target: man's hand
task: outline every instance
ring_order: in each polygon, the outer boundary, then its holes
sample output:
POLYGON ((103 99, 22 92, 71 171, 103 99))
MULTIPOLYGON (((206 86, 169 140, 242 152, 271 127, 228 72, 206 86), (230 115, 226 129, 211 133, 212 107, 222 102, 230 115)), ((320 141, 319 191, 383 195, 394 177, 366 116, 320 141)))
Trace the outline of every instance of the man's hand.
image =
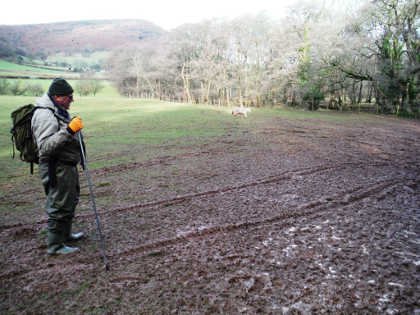
POLYGON ((83 128, 83 125, 81 117, 77 116, 78 117, 73 118, 68 125, 67 130, 72 134, 74 134, 79 131, 83 128))

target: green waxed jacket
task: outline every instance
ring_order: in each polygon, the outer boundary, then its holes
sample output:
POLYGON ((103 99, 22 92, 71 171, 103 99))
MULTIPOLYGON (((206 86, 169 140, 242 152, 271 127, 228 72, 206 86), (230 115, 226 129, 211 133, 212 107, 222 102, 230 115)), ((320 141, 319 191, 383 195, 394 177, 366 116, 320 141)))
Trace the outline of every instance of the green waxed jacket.
POLYGON ((31 122, 32 126, 32 132, 38 147, 40 164, 41 163, 47 162, 52 159, 75 165, 81 162, 81 152, 77 134, 73 135, 66 129, 70 120, 60 115, 49 96, 45 94, 36 101, 35 106, 43 107, 45 108, 39 108, 35 111, 31 122))

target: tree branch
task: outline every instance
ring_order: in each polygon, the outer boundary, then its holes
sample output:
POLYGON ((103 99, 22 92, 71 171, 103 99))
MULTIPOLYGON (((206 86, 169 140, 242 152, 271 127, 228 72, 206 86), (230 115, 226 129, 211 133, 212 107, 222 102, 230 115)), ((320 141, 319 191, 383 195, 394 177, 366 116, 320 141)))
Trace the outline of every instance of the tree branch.
POLYGON ((364 81, 373 81, 373 79, 371 76, 367 75, 363 75, 355 72, 349 69, 344 68, 343 66, 335 62, 332 62, 331 65, 337 68, 344 73, 350 78, 359 80, 364 81))
POLYGON ((412 70, 411 69, 411 74, 415 74, 419 72, 420 72, 420 66, 416 68, 412 70))

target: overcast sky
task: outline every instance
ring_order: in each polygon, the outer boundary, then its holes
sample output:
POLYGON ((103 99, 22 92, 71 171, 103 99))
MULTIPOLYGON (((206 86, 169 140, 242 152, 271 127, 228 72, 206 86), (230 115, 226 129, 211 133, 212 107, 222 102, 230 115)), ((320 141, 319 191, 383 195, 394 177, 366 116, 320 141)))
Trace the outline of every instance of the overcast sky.
POLYGON ((152 22, 167 30, 171 29, 185 23, 194 23, 213 18, 232 18, 246 14, 253 14, 264 12, 270 16, 279 17, 284 14, 286 8, 292 3, 299 0, 146 0, 74 0, 64 1, 48 0, 42 1, 30 0, 12 0, 2 5, 0 12, 0 24, 5 25, 33 24, 94 19, 123 19, 127 18, 142 19, 152 22))

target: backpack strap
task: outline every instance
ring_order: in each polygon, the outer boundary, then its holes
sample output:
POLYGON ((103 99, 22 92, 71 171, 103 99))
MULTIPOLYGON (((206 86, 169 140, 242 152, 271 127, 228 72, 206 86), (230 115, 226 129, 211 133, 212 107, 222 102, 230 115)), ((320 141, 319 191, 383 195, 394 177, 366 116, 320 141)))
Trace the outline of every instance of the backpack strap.
MULTIPOLYGON (((59 117, 58 117, 53 109, 49 107, 41 106, 35 106, 34 108, 34 112, 37 109, 46 109, 50 110, 57 119, 58 125, 58 131, 60 128, 59 121, 59 117)), ((32 175, 34 171, 34 164, 32 161, 30 164, 30 171, 32 175)), ((50 167, 49 165, 49 170, 48 170, 50 173, 50 167)))
MULTIPOLYGON (((50 186, 48 187, 55 187, 57 182, 56 175, 56 168, 57 160, 55 159, 50 159, 48 163, 48 175, 50 180, 48 185, 50 186)), ((49 109, 53 114, 56 117, 58 125, 58 128, 57 133, 60 129, 60 120, 67 122, 58 115, 56 113, 53 109, 49 107, 38 106, 35 108, 38 108, 49 109)), ((33 166, 31 162, 31 175, 33 172, 33 166)))
POLYGON ((14 128, 13 127, 10 131, 12 135, 11 137, 12 147, 12 159, 16 158, 15 157, 15 142, 14 131, 13 133, 14 128))
POLYGON ((51 107, 39 106, 35 106, 34 110, 37 109, 47 109, 51 111, 56 118, 58 123, 59 123, 60 120, 64 121, 64 122, 66 121, 57 114, 56 113, 51 107))
POLYGON ((48 109, 53 112, 54 116, 55 115, 56 117, 55 112, 52 108, 44 106, 36 106, 35 105, 34 110, 39 109, 48 109))

